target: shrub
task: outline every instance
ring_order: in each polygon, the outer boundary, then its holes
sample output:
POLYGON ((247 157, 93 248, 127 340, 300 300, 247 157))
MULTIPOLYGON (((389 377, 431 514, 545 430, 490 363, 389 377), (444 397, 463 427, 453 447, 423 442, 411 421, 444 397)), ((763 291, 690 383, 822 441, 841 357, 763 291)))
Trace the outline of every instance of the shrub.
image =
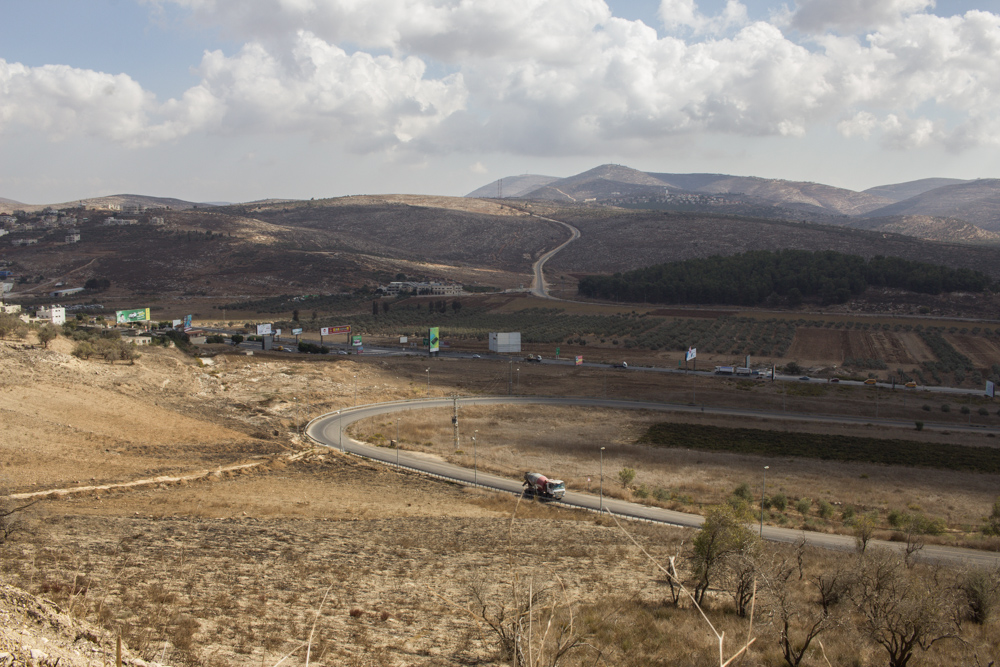
POLYGON ((646 486, 643 484, 637 488, 633 491, 634 497, 641 499, 645 499, 649 497, 650 493, 646 486))
POLYGON ((788 502, 787 498, 784 494, 780 493, 775 495, 770 498, 770 503, 773 507, 779 511, 784 512, 787 508, 788 502))
POLYGON ((985 407, 980 407, 978 410, 978 414, 981 416, 988 416, 989 412, 985 407))
POLYGON ((972 622, 981 625, 985 623, 991 615, 997 601, 997 584, 986 570, 978 568, 967 571, 957 585, 966 603, 965 614, 972 622))
POLYGON ((795 507, 798 512, 804 516, 808 514, 811 508, 812 504, 811 499, 807 498, 802 498, 796 502, 795 507))
POLYGON ((951 411, 950 405, 948 404, 942 404, 941 407, 941 411, 945 413, 947 413, 951 411))
POLYGON ((732 495, 749 503, 754 499, 748 483, 744 482, 737 486, 732 495))
POLYGON ((965 405, 962 405, 960 409, 961 414, 966 415, 970 414, 971 411, 969 407, 965 405))
POLYGON ((841 518, 844 523, 848 523, 852 520, 855 515, 855 509, 851 506, 845 506, 841 512, 841 518))
MULTIPOLYGON (((922 410, 927 411, 931 411, 931 406, 927 404, 925 404, 922 406, 922 410)), ((1000 414, 1000 412, 997 413, 1000 414)))
POLYGON ((924 422, 922 421, 915 421, 915 427, 917 431, 922 431, 924 427, 924 422))
POLYGON ((818 513, 820 517, 824 519, 828 519, 832 517, 833 513, 833 507, 828 501, 824 500, 820 500, 818 503, 818 513))
POLYGON ((618 472, 618 477, 623 487, 628 489, 636 477, 636 473, 634 469, 625 467, 618 472))

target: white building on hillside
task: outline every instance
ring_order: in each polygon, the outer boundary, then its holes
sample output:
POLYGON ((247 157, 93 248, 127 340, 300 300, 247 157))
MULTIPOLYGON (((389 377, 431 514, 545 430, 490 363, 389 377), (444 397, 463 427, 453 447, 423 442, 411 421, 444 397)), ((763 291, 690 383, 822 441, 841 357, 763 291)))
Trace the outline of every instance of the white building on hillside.
POLYGON ((43 307, 37 310, 36 315, 37 319, 47 320, 54 325, 61 325, 66 323, 66 312, 65 307, 53 305, 48 307, 43 307))

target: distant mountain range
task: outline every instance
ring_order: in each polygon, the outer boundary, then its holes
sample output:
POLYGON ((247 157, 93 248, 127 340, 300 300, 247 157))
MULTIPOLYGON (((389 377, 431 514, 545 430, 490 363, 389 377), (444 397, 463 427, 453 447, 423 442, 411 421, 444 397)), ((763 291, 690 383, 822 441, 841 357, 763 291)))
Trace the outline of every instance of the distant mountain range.
POLYGON ((983 243, 1000 243, 1000 179, 965 180, 944 178, 932 178, 875 187, 861 192, 816 183, 715 174, 684 174, 643 172, 622 165, 606 164, 567 178, 533 175, 525 175, 501 179, 469 193, 466 197, 507 198, 665 210, 699 211, 831 224, 904 234, 932 240, 983 243))

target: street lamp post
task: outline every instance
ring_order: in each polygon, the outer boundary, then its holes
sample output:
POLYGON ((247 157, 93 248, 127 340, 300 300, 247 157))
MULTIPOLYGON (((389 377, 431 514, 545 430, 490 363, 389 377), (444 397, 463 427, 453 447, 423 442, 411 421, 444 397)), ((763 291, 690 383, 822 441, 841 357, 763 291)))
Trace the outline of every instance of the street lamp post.
POLYGON ((603 512, 603 453, 606 447, 602 446, 600 449, 600 511, 603 512))
POLYGON ((429 394, 430 383, 429 374, 429 367, 425 369, 425 371, 427 379, 427 393, 429 394))
POLYGON ((761 509, 760 522, 760 534, 763 538, 763 526, 764 508, 764 504, 766 488, 766 472, 769 468, 769 466, 764 466, 762 485, 761 509))
POLYGON ((357 374, 355 374, 354 377, 354 404, 356 407, 357 403, 357 374))
POLYGON ((342 437, 343 431, 343 427, 342 420, 340 417, 342 411, 337 411, 339 432, 338 441, 342 453, 345 452, 342 437))
MULTIPOLYGON (((477 439, 475 435, 472 437, 472 441, 474 448, 474 484, 478 485, 478 464, 477 443, 477 439)), ((478 433, 478 431, 475 432, 478 433)))
POLYGON ((517 383, 517 394, 520 395, 519 371, 519 368, 516 369, 517 383))
POLYGON ((395 445, 397 454, 396 459, 397 467, 399 464, 399 450, 400 446, 399 433, 399 418, 397 415, 396 422, 396 438, 395 445))

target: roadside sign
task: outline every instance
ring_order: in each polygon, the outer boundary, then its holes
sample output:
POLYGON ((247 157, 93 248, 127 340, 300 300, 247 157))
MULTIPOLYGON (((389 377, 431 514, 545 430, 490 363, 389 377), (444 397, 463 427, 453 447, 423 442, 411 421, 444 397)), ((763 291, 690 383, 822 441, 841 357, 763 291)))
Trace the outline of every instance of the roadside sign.
POLYGON ((575 365, 582 365, 583 363, 583 359, 582 355, 577 355, 575 359, 575 365))

